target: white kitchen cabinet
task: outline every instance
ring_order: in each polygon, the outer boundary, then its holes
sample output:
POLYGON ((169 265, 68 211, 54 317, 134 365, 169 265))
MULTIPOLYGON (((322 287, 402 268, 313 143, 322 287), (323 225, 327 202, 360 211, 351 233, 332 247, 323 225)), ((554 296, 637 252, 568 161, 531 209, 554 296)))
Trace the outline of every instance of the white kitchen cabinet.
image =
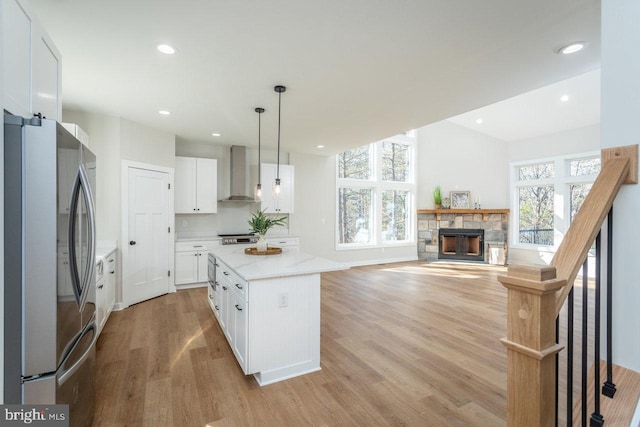
POLYGON ((36 114, 39 113, 44 117, 55 120, 61 120, 60 110, 61 106, 60 99, 60 72, 61 68, 60 63, 60 56, 57 52, 56 48, 47 36, 42 27, 38 25, 34 27, 32 35, 33 36, 32 77, 32 113, 36 114))
POLYGON ((231 341, 229 335, 228 327, 229 323, 229 307, 230 305, 229 298, 231 298, 232 292, 231 288, 223 281, 218 281, 219 290, 219 315, 218 320, 221 328, 223 332, 227 338, 227 340, 231 341))
POLYGON ((105 282, 105 277, 101 276, 99 280, 96 283, 96 323, 98 326, 98 334, 100 334, 104 325, 107 321, 107 297, 106 290, 104 286, 105 282))
POLYGON ((216 275, 216 280, 221 290, 221 297, 219 303, 219 315, 218 320, 230 346, 234 353, 244 373, 248 373, 247 359, 248 337, 248 314, 249 308, 247 302, 247 295, 248 286, 247 282, 242 279, 223 262, 217 262, 216 275))
POLYGON ((175 284, 177 285, 198 282, 198 251, 190 251, 188 252, 176 252, 175 259, 175 284))
POLYGON ((175 214, 196 213, 217 213, 217 159, 212 159, 189 157, 176 157, 175 164, 175 214))
POLYGON ((105 323, 112 311, 115 306, 116 292, 116 280, 117 264, 115 250, 106 259, 106 265, 105 269, 106 273, 105 282, 105 292, 106 310, 106 314, 105 323))
POLYGON ((37 19, 28 2, 21 0, 5 0, 2 2, 3 62, 4 108, 13 114, 29 117, 38 113, 49 119, 60 120, 61 116, 61 100, 60 96, 61 78, 61 57, 57 49, 37 19))
POLYGON ((267 213, 294 213, 294 167, 290 165, 280 165, 280 170, 281 190, 279 195, 274 194, 275 181, 277 174, 277 164, 262 163, 261 168, 261 181, 263 192, 261 204, 261 208, 267 213))
POLYGON ((300 243, 298 236, 276 236, 272 237, 264 237, 269 247, 280 247, 299 248, 300 243))
POLYGON ((218 241, 195 241, 191 242, 180 242, 176 243, 175 262, 175 285, 179 285, 208 282, 208 253, 211 247, 217 245, 218 241))
POLYGON ((115 249, 109 253, 98 257, 96 264, 96 293, 95 297, 96 307, 96 323, 98 327, 98 335, 102 331, 115 305, 116 266, 116 258, 115 249))
POLYGON ((244 373, 248 373, 247 362, 247 351, 248 329, 248 306, 244 298, 241 293, 234 291, 233 294, 234 299, 232 308, 234 320, 233 321, 233 336, 232 349, 244 373))

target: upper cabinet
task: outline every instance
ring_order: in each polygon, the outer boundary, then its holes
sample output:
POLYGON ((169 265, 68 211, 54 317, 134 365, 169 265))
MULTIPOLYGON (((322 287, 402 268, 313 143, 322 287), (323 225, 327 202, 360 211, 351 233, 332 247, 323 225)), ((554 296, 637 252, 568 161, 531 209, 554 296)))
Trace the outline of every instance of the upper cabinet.
POLYGON ((294 166, 280 164, 280 169, 281 191, 279 195, 274 194, 275 181, 277 173, 277 165, 264 163, 261 166, 261 181, 263 192, 261 206, 268 213, 294 213, 294 166))
POLYGON ((176 157, 175 164, 175 214, 198 213, 217 213, 217 160, 213 159, 189 157, 176 157))
POLYGON ((48 119, 61 120, 61 100, 60 96, 61 78, 61 56, 53 43, 35 16, 29 4, 24 0, 4 0, 2 4, 3 64, 4 109, 16 115, 30 117, 35 114, 40 114, 48 119))

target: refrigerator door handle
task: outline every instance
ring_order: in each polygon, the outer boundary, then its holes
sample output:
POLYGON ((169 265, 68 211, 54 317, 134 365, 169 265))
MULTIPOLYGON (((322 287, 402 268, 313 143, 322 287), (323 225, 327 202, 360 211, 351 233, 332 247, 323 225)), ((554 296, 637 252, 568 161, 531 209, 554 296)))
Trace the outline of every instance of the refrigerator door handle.
MULTIPOLYGON (((80 358, 70 367, 65 370, 57 379, 58 386, 63 385, 81 366, 90 355, 93 348, 96 344, 98 337, 96 322, 91 322, 85 329, 80 337, 77 341, 78 344, 86 334, 91 331, 93 335, 90 343, 80 358)), ((61 365, 63 368, 73 353, 73 351, 69 351, 69 352, 63 361, 61 365)))
POLYGON ((71 194, 70 211, 68 226, 69 237, 68 237, 70 268, 70 274, 74 293, 80 312, 84 309, 88 294, 88 288, 91 284, 93 276, 95 264, 95 211, 91 189, 86 169, 82 163, 78 169, 71 194), (88 249, 87 262, 87 268, 81 283, 80 280, 80 270, 77 263, 76 252, 76 237, 75 226, 77 218, 77 211, 79 199, 82 195, 87 211, 88 224, 87 249, 88 249))

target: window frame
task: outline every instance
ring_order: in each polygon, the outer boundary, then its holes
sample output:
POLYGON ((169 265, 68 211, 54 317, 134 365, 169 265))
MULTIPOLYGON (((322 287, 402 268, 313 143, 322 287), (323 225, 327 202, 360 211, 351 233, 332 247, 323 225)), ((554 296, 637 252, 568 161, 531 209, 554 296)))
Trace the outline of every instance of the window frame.
POLYGON ((511 234, 510 243, 512 248, 535 250, 540 249, 557 250, 570 225, 571 209, 570 188, 571 184, 593 184, 598 174, 570 176, 570 161, 600 157, 600 152, 594 151, 534 159, 524 161, 510 162, 510 182, 511 210, 514 214, 511 226, 511 234), (520 223, 519 188, 552 185, 554 192, 554 218, 553 231, 554 245, 549 245, 522 243, 519 240, 520 223), (531 166, 546 163, 554 163, 554 176, 550 178, 527 180, 519 180, 519 168, 523 166, 531 166))
POLYGON ((335 208, 335 251, 407 246, 416 246, 416 217, 415 212, 416 182, 416 141, 415 132, 408 131, 404 134, 398 135, 368 144, 371 148, 372 158, 372 169, 370 179, 340 178, 339 163, 339 154, 335 156, 336 167, 335 208), (372 237, 370 243, 340 243, 340 210, 339 196, 341 188, 347 188, 372 189, 372 200, 371 205, 373 210, 372 237), (392 190, 408 192, 407 201, 407 226, 408 240, 382 241, 382 192, 392 190), (409 146, 409 174, 407 182, 382 181, 382 145, 385 141, 409 146))

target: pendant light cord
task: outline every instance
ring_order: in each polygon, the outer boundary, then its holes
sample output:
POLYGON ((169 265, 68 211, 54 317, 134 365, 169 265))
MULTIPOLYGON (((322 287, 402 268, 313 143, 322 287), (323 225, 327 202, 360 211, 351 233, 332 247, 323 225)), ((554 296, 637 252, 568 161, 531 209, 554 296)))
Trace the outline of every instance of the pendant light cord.
POLYGON ((259 144, 258 161, 258 165, 259 169, 258 174, 258 185, 261 185, 261 130, 261 111, 258 111, 259 119, 259 125, 258 140, 259 144))
POLYGON ((281 93, 283 92, 278 92, 279 96, 278 115, 278 130, 277 151, 277 173, 276 177, 279 181, 279 166, 280 144, 280 138, 281 116, 281 93))

